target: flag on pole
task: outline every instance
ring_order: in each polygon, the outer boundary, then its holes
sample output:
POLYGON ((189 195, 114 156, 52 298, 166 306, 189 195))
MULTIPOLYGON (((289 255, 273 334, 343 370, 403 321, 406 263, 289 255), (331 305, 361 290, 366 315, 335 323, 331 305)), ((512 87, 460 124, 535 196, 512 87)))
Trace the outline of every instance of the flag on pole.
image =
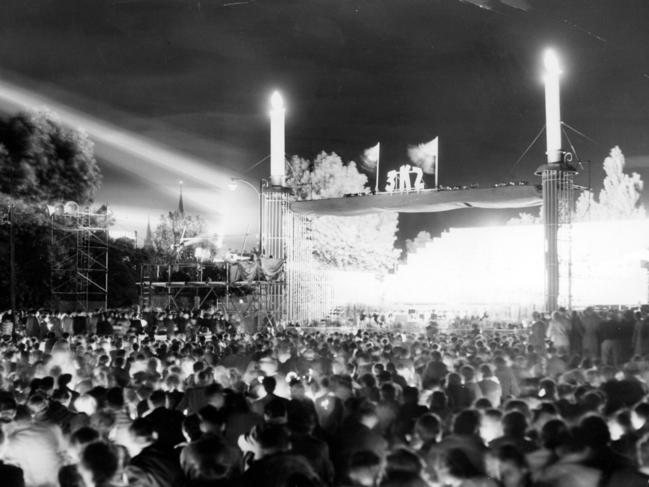
POLYGON ((378 166, 380 154, 380 143, 377 143, 376 145, 367 149, 363 152, 362 159, 362 163, 363 167, 369 170, 375 170, 378 166))
POLYGON ((379 173, 380 155, 380 142, 374 146, 369 148, 364 151, 361 161, 362 167, 369 171, 375 172, 375 191, 378 192, 379 173))
POLYGON ((435 137, 434 139, 428 142, 408 147, 408 155, 412 163, 419 167, 427 174, 435 174, 436 185, 437 187, 438 161, 438 137, 435 137))

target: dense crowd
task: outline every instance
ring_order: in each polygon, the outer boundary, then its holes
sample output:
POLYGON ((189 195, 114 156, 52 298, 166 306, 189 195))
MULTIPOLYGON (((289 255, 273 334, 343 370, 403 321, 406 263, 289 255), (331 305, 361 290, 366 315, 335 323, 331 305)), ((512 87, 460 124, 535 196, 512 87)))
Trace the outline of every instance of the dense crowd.
POLYGON ((532 486, 585 487, 646 485, 649 478, 649 321, 641 312, 599 312, 589 308, 582 313, 556 312, 546 318, 536 313, 529 327, 486 334, 477 327, 460 331, 429 326, 418 333, 384 329, 361 329, 353 333, 294 328, 266 329, 251 335, 233 327, 219 313, 120 312, 57 314, 40 311, 3 315, 0 348, 0 486, 68 487, 232 487, 381 486, 523 487, 532 486))

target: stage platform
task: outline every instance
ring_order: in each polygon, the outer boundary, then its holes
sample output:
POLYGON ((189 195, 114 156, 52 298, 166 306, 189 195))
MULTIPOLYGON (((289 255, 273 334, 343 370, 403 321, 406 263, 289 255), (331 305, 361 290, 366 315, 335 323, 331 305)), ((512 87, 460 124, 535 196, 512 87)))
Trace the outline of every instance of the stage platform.
POLYGON ((540 206, 542 202, 540 187, 529 185, 451 190, 438 190, 434 189, 417 191, 370 194, 366 195, 327 199, 298 201, 291 203, 290 208, 294 213, 310 216, 357 216, 370 213, 385 212, 420 213, 440 212, 466 208, 501 209, 526 208, 540 206))

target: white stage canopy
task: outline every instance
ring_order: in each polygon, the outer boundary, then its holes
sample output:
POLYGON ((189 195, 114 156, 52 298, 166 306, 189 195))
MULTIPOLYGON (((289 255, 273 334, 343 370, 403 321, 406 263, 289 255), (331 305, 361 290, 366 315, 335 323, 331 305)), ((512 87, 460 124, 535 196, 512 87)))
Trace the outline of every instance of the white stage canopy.
POLYGON ((523 208, 540 206, 542 202, 540 190, 536 186, 526 185, 524 186, 506 186, 494 188, 481 188, 461 190, 428 190, 386 193, 338 198, 298 201, 291 203, 291 209, 294 213, 310 216, 356 216, 370 213, 383 212, 421 213, 438 212, 467 208, 500 209, 523 208))

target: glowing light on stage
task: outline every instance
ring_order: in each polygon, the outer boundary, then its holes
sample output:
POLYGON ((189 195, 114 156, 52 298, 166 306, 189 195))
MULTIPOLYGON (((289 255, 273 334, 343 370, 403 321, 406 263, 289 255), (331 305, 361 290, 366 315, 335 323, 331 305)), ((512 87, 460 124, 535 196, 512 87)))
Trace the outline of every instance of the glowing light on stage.
MULTIPOLYGON (((457 309, 492 309, 514 303, 524 309, 541 309, 543 302, 544 261, 542 249, 543 226, 539 225, 511 225, 504 226, 465 228, 453 228, 414 253, 393 277, 389 289, 396 302, 428 304, 457 309)), ((574 307, 583 307, 596 304, 607 305, 636 305, 647 302, 647 270, 642 268, 649 242, 649 220, 627 220, 574 223, 572 230, 572 299, 574 307)), ((560 286, 567 287, 567 279, 561 279, 560 286)), ((560 233, 559 240, 567 238, 560 233)))
POLYGON ((546 126, 547 163, 561 162, 562 143, 561 138, 560 85, 560 79, 561 71, 559 59, 555 51, 551 49, 547 49, 544 54, 544 63, 545 71, 544 75, 545 93, 546 126))
POLYGON ((286 111, 282 95, 277 90, 271 95, 270 102, 271 107, 270 114, 270 122, 271 126, 270 139, 270 146, 271 184, 276 186, 280 186, 284 184, 285 174, 285 113, 286 111))

